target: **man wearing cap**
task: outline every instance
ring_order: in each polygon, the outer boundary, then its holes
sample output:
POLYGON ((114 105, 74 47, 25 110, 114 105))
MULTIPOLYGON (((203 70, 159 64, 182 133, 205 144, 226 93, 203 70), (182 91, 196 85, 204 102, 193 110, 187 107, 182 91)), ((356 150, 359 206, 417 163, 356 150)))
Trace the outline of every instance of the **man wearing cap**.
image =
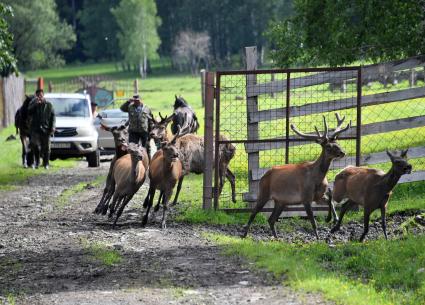
POLYGON ((150 151, 149 142, 148 140, 149 132, 152 126, 152 122, 149 118, 153 117, 151 111, 148 106, 145 105, 139 95, 134 95, 133 98, 124 103, 120 108, 124 112, 128 112, 129 116, 129 142, 138 144, 141 142, 142 146, 146 148, 149 156, 150 151))

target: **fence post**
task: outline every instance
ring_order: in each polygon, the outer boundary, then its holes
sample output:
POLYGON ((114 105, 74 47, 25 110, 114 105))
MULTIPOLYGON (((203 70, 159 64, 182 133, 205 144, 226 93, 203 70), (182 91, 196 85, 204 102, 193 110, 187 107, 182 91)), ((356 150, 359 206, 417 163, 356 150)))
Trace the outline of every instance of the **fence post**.
POLYGON ((203 209, 211 209, 212 205, 213 191, 212 186, 213 160, 214 143, 213 132, 214 99, 214 93, 215 89, 214 84, 214 78, 215 74, 212 72, 205 72, 205 81, 204 85, 205 89, 205 112, 204 118, 205 122, 204 137, 204 164, 203 187, 203 209))
POLYGON ((139 90, 139 86, 138 79, 135 79, 134 82, 134 93, 137 94, 138 94, 139 90))
POLYGON ((37 89, 43 89, 44 91, 44 81, 43 77, 39 77, 37 81, 37 89))
MULTIPOLYGON (((252 123, 250 121, 250 114, 258 111, 258 96, 248 97, 248 94, 252 88, 257 82, 257 74, 247 74, 246 78, 247 108, 247 130, 248 140, 258 140, 259 131, 258 130, 258 122, 252 123)), ((249 188, 249 195, 257 194, 258 182, 251 179, 251 173, 253 169, 259 169, 259 151, 258 151, 248 153, 248 166, 249 188)), ((246 59, 246 70, 248 71, 257 69, 257 62, 258 58, 256 45, 251 47, 245 47, 246 59)), ((249 198, 245 199, 250 199, 249 202, 253 200, 249 198)))
POLYGON ((53 86, 51 81, 49 81, 48 84, 48 91, 49 93, 53 92, 53 86))
POLYGON ((207 73, 205 69, 201 69, 200 71, 201 77, 201 93, 202 103, 202 107, 205 107, 205 95, 206 85, 205 87, 206 79, 206 73, 207 73))

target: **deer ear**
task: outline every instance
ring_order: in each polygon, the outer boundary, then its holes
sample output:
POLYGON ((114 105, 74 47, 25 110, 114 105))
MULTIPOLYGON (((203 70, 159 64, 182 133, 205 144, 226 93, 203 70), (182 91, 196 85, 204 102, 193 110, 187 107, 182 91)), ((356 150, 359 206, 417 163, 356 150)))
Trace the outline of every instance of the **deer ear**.
POLYGON ((405 159, 407 158, 407 153, 409 149, 405 149, 407 150, 402 150, 402 151, 400 156, 405 159))
POLYGON ((164 141, 160 143, 161 149, 165 147, 167 144, 167 143, 168 142, 164 141))
POLYGON ((388 150, 386 150, 387 155, 388 155, 392 162, 393 158, 394 160, 394 155, 388 150))

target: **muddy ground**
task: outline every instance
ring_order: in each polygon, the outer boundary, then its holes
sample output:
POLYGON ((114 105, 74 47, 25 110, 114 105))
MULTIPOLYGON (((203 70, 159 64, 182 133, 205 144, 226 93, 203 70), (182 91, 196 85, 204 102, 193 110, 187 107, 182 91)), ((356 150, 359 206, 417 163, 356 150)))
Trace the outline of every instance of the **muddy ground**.
MULTIPOLYGON (((101 195, 103 184, 93 186, 91 182, 101 175, 106 174, 109 163, 102 163, 100 169, 88 169, 84 161, 75 168, 52 171, 48 174, 31 178, 13 191, 0 192, 0 303, 33 304, 251 304, 329 304, 320 295, 297 293, 285 286, 285 278, 274 278, 265 272, 255 271, 250 264, 238 258, 223 256, 220 249, 203 238, 202 232, 217 232, 239 236, 241 227, 235 226, 195 226, 173 222, 171 217, 166 230, 159 229, 159 220, 150 224, 145 228, 141 227, 140 205, 147 188, 143 188, 128 206, 120 220, 118 228, 113 230, 107 218, 92 213, 101 195), (121 260, 110 265, 94 255, 97 246, 118 254, 121 260), (64 202, 58 197, 67 189, 81 182, 88 185, 82 191, 73 195, 64 202)), ((281 239, 290 242, 308 242, 314 240, 309 223, 292 225, 290 220, 283 220, 279 228, 281 239)), ((330 238, 329 227, 320 226, 319 235, 330 243, 358 238, 362 229, 362 224, 353 222, 343 225, 343 230, 330 238)), ((390 238, 401 234, 400 224, 413 215, 397 215, 388 220, 390 238)), ((271 239, 267 226, 257 226, 252 227, 251 234, 255 239, 271 239)), ((376 238, 382 234, 377 222, 372 224, 369 238, 376 238)), ((419 226, 413 230, 423 234, 423 227, 419 226)))
POLYGON ((147 190, 139 191, 140 195, 129 204, 120 221, 121 225, 113 231, 106 218, 92 213, 100 197, 102 185, 91 187, 90 182, 107 171, 109 163, 102 163, 100 170, 87 168, 84 161, 75 168, 52 171, 46 175, 31 178, 13 191, 0 191, 0 303, 33 304, 246 304, 327 304, 320 295, 297 293, 284 286, 284 278, 276 279, 264 272, 255 271, 249 264, 237 258, 222 256, 219 248, 202 238, 203 227, 178 224, 170 220, 166 230, 159 229, 159 223, 150 223, 145 229, 140 226, 140 200, 147 190), (92 249, 99 245, 107 249, 113 249, 122 259, 111 266, 95 257, 92 249), (70 197, 64 207, 58 198, 63 191, 80 182, 88 183, 84 190, 70 197))

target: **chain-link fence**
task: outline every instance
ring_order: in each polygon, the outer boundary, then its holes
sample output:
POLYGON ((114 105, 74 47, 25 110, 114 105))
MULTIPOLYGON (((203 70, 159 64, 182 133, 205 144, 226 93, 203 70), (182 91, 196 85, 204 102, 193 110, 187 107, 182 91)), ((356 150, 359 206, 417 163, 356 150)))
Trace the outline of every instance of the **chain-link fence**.
POLYGON ((388 170, 391 166, 385 150, 397 150, 409 148, 408 156, 414 168, 414 174, 403 177, 399 182, 425 180, 425 88, 424 73, 425 57, 421 56, 405 60, 370 66, 332 69, 303 69, 217 72, 216 123, 216 133, 226 137, 236 145, 237 151, 229 166, 236 176, 237 204, 231 202, 230 187, 226 185, 220 198, 220 208, 244 208, 247 202, 255 201, 258 189, 258 183, 264 173, 273 166, 315 160, 320 155, 321 149, 320 145, 302 139, 294 134, 290 127, 293 123, 301 132, 315 134, 315 126, 323 133, 323 116, 325 117, 330 130, 336 127, 335 113, 345 116, 346 123, 351 120, 352 127, 340 136, 338 141, 346 152, 346 157, 333 163, 326 177, 331 181, 342 168, 349 165, 363 165, 388 170))

